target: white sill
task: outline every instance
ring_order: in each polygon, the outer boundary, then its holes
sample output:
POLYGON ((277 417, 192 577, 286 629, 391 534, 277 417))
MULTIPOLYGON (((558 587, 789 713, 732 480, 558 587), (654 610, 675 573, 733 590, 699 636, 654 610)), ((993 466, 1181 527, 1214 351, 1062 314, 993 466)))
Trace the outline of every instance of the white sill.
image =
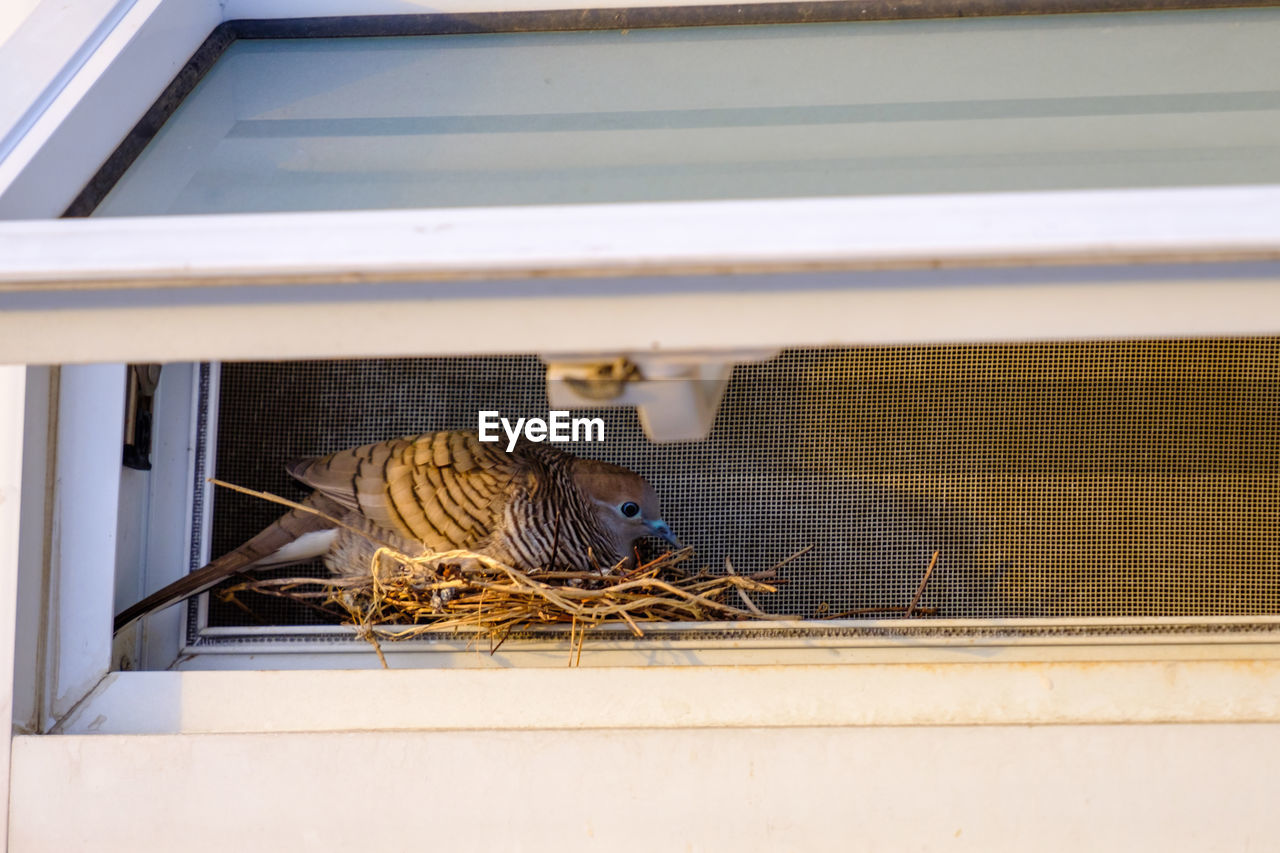
POLYGON ((919 725, 984 725, 1280 721, 1280 660, 1199 660, 903 664, 665 667, 613 667, 358 671, 252 671, 111 673, 54 731, 68 734, 171 734, 484 729, 615 729, 919 725))

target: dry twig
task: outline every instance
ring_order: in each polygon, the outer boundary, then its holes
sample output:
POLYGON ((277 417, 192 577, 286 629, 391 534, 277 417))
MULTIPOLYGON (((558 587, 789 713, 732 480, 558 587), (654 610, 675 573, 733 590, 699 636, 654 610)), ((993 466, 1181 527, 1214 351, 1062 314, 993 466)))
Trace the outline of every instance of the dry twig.
POLYGON ((906 610, 903 618, 911 618, 916 611, 917 606, 923 594, 939 558, 939 551, 935 550, 928 566, 912 599, 906 610))

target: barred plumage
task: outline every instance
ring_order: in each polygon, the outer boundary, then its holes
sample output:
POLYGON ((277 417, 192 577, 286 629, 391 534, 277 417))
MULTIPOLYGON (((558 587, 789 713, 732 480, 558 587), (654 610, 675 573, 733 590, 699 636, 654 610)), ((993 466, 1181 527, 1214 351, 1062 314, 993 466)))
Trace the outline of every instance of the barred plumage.
POLYGON ((369 559, 381 543, 413 556, 462 548, 483 554, 522 570, 609 568, 630 555, 636 540, 650 535, 676 541, 660 515, 656 493, 643 478, 625 468, 569 455, 546 445, 525 443, 506 453, 498 444, 480 442, 474 433, 453 430, 388 441, 288 464, 289 474, 316 491, 303 503, 343 523, 344 528, 310 512, 291 510, 243 545, 120 613, 116 618, 115 631, 143 615, 202 592, 238 571, 303 562, 321 555, 329 571, 344 575, 368 571, 369 559))

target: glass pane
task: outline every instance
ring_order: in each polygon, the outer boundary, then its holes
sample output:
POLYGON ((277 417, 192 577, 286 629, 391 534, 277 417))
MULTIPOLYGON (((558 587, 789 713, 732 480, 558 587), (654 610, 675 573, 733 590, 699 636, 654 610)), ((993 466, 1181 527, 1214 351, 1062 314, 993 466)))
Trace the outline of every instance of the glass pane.
POLYGON ((1280 182, 1280 9, 887 22, 381 38, 242 40, 234 43, 98 208, 100 215, 470 206, 1263 183, 1280 182))

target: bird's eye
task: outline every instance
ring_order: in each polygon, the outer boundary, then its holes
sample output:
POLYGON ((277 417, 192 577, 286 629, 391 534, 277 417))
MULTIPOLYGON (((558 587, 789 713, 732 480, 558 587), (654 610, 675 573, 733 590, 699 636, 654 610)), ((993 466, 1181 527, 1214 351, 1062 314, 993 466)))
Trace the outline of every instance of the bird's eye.
POLYGON ((639 514, 640 508, 637 503, 629 501, 622 504, 619 508, 620 512, 627 518, 633 518, 639 514))

